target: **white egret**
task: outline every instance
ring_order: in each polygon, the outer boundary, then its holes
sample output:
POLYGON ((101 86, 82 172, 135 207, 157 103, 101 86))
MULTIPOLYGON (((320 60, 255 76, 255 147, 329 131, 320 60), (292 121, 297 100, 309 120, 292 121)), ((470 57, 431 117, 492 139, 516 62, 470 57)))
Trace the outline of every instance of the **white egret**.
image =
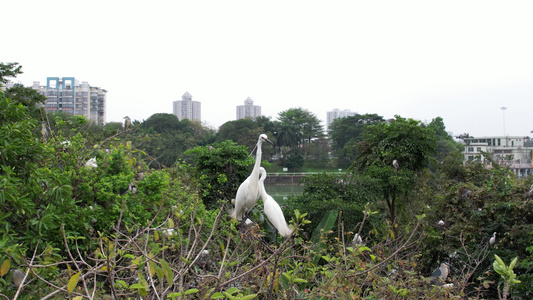
POLYGON ((91 168, 97 168, 97 164, 96 157, 92 157, 94 158, 89 159, 85 164, 86 167, 91 168))
POLYGON ((264 211, 267 217, 270 222, 283 237, 287 237, 292 233, 292 229, 288 225, 286 221, 280 206, 271 196, 267 194, 264 185, 264 181, 267 175, 267 174, 264 168, 260 167, 261 177, 259 181, 260 191, 264 206, 264 211))
POLYGON ((171 237, 174 233, 175 230, 172 228, 166 228, 168 229, 163 229, 162 232, 165 237, 171 237))
POLYGON ((437 224, 440 226, 446 225, 445 224, 445 222, 443 220, 439 220, 437 224))
POLYGON ((446 279, 449 273, 449 266, 445 263, 441 263, 439 268, 438 268, 432 273, 431 277, 433 278, 432 281, 434 282, 438 280, 439 279, 443 281, 446 279))
POLYGON ((356 245, 362 245, 363 243, 363 241, 361 237, 357 232, 354 236, 352 243, 356 245))
POLYGON ((399 169, 399 165, 397 160, 395 158, 392 163, 393 167, 397 170, 396 171, 399 169))
POLYGON ((490 245, 494 245, 496 241, 496 234, 498 233, 494 232, 492 237, 490 238, 489 243, 490 245))
POLYGON ((246 180, 242 182, 237 191, 235 200, 234 202, 235 206, 234 210, 230 214, 232 218, 237 220, 242 221, 248 212, 254 207, 257 202, 259 198, 259 170, 261 161, 262 149, 262 143, 266 141, 273 145, 273 143, 268 139, 266 134, 260 134, 256 147, 257 148, 255 162, 252 172, 246 180))

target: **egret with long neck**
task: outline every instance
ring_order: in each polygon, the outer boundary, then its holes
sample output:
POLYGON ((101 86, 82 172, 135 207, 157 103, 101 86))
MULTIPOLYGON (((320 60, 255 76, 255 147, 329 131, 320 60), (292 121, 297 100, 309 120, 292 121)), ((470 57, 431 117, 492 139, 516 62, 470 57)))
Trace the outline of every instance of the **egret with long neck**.
POLYGON ((231 213, 231 217, 239 221, 244 220, 247 213, 254 207, 257 202, 259 198, 259 170, 261 162, 262 150, 262 145, 264 141, 268 142, 273 145, 273 144, 268 138, 266 134, 261 134, 258 138, 255 162, 252 172, 244 182, 242 182, 237 191, 235 199, 235 208, 231 213))
POLYGON ((283 237, 287 237, 292 233, 292 229, 288 225, 286 221, 280 206, 271 196, 267 194, 264 184, 267 174, 264 168, 260 167, 261 176, 259 180, 259 187, 261 196, 264 206, 264 212, 270 222, 274 227, 283 237))

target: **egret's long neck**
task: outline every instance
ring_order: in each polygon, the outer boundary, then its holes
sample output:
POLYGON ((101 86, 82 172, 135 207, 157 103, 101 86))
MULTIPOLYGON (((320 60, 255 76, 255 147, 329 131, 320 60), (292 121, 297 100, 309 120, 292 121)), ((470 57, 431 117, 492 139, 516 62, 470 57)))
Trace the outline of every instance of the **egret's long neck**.
POLYGON ((259 180, 259 192, 262 198, 265 199, 266 195, 266 191, 264 186, 264 182, 266 178, 266 172, 261 172, 261 176, 259 180))
POLYGON ((261 162, 261 158, 262 154, 261 145, 262 145, 261 141, 258 141, 257 145, 256 158, 254 166, 252 173, 256 175, 257 176, 259 176, 259 170, 261 162))

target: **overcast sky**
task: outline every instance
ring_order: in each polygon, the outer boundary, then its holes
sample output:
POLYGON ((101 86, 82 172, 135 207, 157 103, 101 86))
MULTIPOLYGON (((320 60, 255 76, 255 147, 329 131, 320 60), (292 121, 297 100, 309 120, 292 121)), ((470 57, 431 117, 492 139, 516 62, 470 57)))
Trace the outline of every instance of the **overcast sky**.
POLYGON ((202 106, 202 122, 215 128, 236 118, 236 107, 249 97, 262 107, 262 114, 276 119, 281 111, 299 107, 309 110, 325 123, 326 111, 349 109, 360 114, 373 113, 389 118, 395 115, 427 121, 439 116, 443 118, 448 131, 476 136, 503 135, 528 136, 533 127, 533 4, 529 1, 370 1, 134 1, 29 1, 2 1, 0 62, 20 62, 24 73, 15 80, 29 86, 34 80, 46 84, 46 77, 72 77, 107 90, 107 121, 121 121, 124 116, 141 121, 156 113, 172 113, 172 103, 188 91, 202 106))

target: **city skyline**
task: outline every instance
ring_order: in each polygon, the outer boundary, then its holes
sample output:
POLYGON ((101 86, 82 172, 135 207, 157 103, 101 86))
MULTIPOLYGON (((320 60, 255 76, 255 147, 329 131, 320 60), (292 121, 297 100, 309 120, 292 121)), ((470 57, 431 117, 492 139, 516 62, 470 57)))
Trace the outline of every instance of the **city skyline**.
POLYGON ((45 1, 9 1, 3 4, 5 24, 14 24, 3 32, 3 39, 10 42, 2 49, 2 62, 19 62, 23 73, 13 80, 29 86, 35 80, 42 81, 49 76, 70 76, 86 80, 107 90, 107 121, 121 122, 125 115, 141 122, 156 113, 172 113, 172 102, 186 90, 202 102, 202 122, 215 128, 235 118, 235 107, 248 97, 261 104, 263 116, 276 119, 280 112, 293 108, 303 108, 315 114, 326 128, 326 113, 334 108, 349 109, 360 114, 377 114, 389 120, 395 115, 427 122, 442 116, 447 130, 455 134, 468 133, 473 136, 507 135, 528 137, 533 127, 531 100, 533 96, 533 43, 527 37, 533 25, 528 2, 460 1, 433 2, 421 1, 384 1, 379 3, 352 1, 320 2, 302 1, 258 3, 246 1, 218 2, 185 2, 163 1, 154 6, 122 1, 94 1, 90 3, 53 0, 45 1), (58 50, 57 41, 68 41, 58 50))

